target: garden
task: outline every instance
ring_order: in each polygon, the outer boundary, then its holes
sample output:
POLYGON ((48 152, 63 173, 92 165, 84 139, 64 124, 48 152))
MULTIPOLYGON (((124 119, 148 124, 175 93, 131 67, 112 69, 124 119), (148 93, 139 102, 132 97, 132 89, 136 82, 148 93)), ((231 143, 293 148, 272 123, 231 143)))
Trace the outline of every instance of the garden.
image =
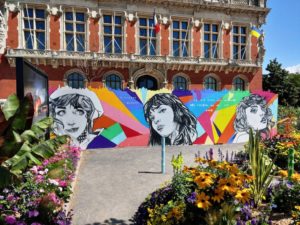
MULTIPOLYGON (((183 155, 174 156, 171 162, 174 174, 171 181, 149 195, 141 204, 131 220, 132 224, 139 225, 195 225, 199 224, 216 225, 248 225, 285 224, 300 225, 300 137, 298 117, 293 115, 294 111, 286 108, 280 108, 279 135, 262 141, 257 132, 250 131, 250 140, 245 146, 245 150, 238 153, 230 159, 210 154, 203 158, 196 154, 194 165, 184 165, 183 155)), ((66 225, 72 223, 72 212, 66 207, 71 197, 76 168, 79 161, 80 149, 70 146, 68 136, 47 136, 54 120, 49 117, 33 123, 33 107, 32 98, 29 94, 22 102, 13 94, 8 99, 0 112, 0 220, 0 224, 24 225, 28 224, 33 225, 53 224, 66 225)))

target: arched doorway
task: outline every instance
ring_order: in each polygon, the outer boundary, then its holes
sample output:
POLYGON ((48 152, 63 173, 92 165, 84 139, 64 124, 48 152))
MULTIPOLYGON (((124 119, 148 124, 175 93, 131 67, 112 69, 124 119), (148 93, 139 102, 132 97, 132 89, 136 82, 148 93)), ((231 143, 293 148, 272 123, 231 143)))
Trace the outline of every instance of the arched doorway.
POLYGON ((154 77, 147 75, 143 75, 145 76, 142 76, 137 79, 136 86, 138 88, 145 88, 149 90, 158 90, 158 85, 157 81, 154 77))

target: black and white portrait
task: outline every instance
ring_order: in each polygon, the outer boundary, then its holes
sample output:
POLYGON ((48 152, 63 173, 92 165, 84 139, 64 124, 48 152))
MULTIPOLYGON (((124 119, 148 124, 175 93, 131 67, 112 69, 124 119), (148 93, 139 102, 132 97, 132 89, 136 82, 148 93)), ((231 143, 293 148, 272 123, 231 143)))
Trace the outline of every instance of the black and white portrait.
POLYGON ((196 140, 197 136, 197 129, 196 131, 197 120, 195 117, 188 109, 179 99, 177 96, 171 94, 165 93, 161 93, 153 96, 144 106, 144 114, 146 119, 149 124, 150 128, 150 134, 149 145, 161 145, 161 137, 166 137, 166 144, 171 145, 190 145, 196 140))
POLYGON ((274 126, 275 123, 272 120, 272 112, 270 108, 268 108, 266 101, 262 96, 256 94, 252 94, 249 96, 244 97, 237 107, 236 116, 234 123, 235 135, 233 143, 238 143, 247 142, 249 139, 249 129, 251 128, 254 132, 258 132, 264 137, 269 137, 270 133, 270 128, 274 126))
POLYGON ((82 149, 86 149, 88 145, 97 135, 101 131, 93 131, 93 120, 99 117, 103 114, 103 109, 101 104, 95 93, 87 89, 75 89, 68 87, 62 87, 64 88, 59 88, 51 94, 50 99, 50 114, 54 119, 54 133, 61 135, 68 135, 71 137, 73 144, 82 148, 82 149))

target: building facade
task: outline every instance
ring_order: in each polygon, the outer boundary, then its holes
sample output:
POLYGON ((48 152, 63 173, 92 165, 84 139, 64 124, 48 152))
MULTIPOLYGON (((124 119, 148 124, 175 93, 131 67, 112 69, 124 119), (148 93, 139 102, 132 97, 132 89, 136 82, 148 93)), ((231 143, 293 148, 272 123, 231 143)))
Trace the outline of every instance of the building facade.
POLYGON ((262 63, 264 54, 263 37, 258 39, 250 34, 252 26, 260 27, 264 23, 269 10, 266 5, 266 0, 118 0, 114 1, 102 0, 95 1, 91 0, 82 1, 72 0, 59 1, 47 0, 39 1, 30 0, 26 1, 7 1, 2 6, 2 13, 0 49, 1 60, 0 67, 0 99, 5 99, 10 94, 16 92, 15 67, 16 57, 22 57, 34 64, 49 76, 49 89, 65 86, 77 88, 89 86, 94 87, 101 87, 105 86, 116 89, 145 87, 152 90, 164 88, 175 89, 208 89, 219 90, 226 89, 255 91, 262 89, 262 63))

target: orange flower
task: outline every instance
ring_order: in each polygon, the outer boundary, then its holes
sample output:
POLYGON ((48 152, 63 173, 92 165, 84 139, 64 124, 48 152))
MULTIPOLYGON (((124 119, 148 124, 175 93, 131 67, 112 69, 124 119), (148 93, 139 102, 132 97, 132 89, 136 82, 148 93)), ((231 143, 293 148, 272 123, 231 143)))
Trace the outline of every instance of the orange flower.
POLYGON ((198 186, 201 189, 205 189, 203 188, 209 187, 214 183, 212 177, 210 176, 201 175, 196 177, 195 177, 194 181, 198 186))
POLYGON ((288 176, 288 172, 285 170, 280 170, 279 169, 278 174, 283 177, 287 177, 288 176))
POLYGON ((236 187, 233 182, 229 179, 223 178, 221 178, 219 182, 219 188, 224 191, 226 191, 230 193, 235 193, 236 191, 236 187))
POLYGON ((300 182, 300 174, 296 173, 294 173, 291 178, 292 178, 292 180, 296 182, 300 182))
POLYGON ((206 193, 202 192, 199 194, 197 194, 196 199, 196 204, 198 208, 201 208, 205 210, 208 210, 209 207, 213 205, 209 202, 210 197, 204 194, 206 193))
POLYGON ((195 160, 196 163, 200 163, 204 164, 208 161, 206 160, 205 159, 200 157, 196 157, 195 160))
POLYGON ((216 202, 220 203, 220 201, 224 199, 224 191, 220 189, 216 189, 215 192, 215 196, 211 197, 212 200, 216 202))

